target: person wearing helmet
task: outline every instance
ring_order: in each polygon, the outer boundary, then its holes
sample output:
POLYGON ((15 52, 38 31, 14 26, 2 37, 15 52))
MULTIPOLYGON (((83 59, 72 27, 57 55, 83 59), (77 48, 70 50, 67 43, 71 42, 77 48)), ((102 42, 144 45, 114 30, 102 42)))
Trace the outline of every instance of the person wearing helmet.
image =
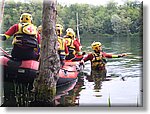
POLYGON ((56 24, 56 32, 57 36, 61 37, 61 36, 63 32, 63 26, 60 24, 56 24))
POLYGON ((37 28, 37 36, 39 47, 34 49, 35 51, 39 56, 38 62, 40 58, 40 52, 41 44, 42 36, 41 38, 42 29, 42 25, 39 25, 37 28))
POLYGON ((60 24, 56 24, 56 33, 58 37, 57 43, 58 41, 57 45, 58 43, 58 52, 60 59, 60 61, 63 68, 64 62, 64 61, 67 55, 69 54, 68 47, 67 47, 65 39, 61 37, 63 29, 63 26, 60 24))
POLYGON ((68 28, 66 31, 66 35, 64 37, 66 41, 68 49, 69 49, 69 54, 66 58, 66 60, 69 60, 74 58, 76 56, 74 55, 78 53, 81 52, 81 48, 79 47, 81 47, 79 43, 80 42, 77 42, 75 35, 75 33, 73 29, 72 28, 68 28))
POLYGON ((38 33, 41 34, 42 32, 42 25, 39 25, 37 28, 38 33))
POLYGON ((35 27, 32 23, 33 19, 32 20, 32 15, 28 13, 23 13, 20 17, 20 22, 21 23, 15 24, 6 31, 5 34, 1 34, 0 36, 0 40, 4 41, 12 36, 14 36, 12 44, 13 44, 13 48, 11 53, 12 57, 18 60, 37 60, 38 56, 37 53, 35 53, 34 49, 37 48, 38 48, 38 41, 39 43, 38 39, 41 39, 36 37, 38 36, 36 25, 35 27))
POLYGON ((91 69, 94 70, 98 71, 105 70, 106 70, 105 68, 106 62, 106 58, 117 58, 126 56, 126 54, 109 54, 105 52, 103 52, 102 48, 102 44, 99 42, 93 42, 91 45, 91 47, 94 52, 89 54, 84 58, 81 60, 80 64, 85 64, 83 63, 89 60, 91 61, 91 69))

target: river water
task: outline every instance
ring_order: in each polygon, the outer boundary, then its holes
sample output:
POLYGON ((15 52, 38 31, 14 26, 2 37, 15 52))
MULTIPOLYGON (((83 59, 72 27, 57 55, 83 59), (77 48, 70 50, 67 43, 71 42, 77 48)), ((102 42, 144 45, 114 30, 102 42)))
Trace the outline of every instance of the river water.
POLYGON ((135 37, 124 37, 106 38, 96 37, 92 36, 94 37, 88 38, 86 36, 87 40, 84 38, 81 39, 81 43, 83 44, 83 50, 91 52, 92 51, 90 45, 93 41, 100 41, 103 45, 103 51, 110 53, 118 54, 119 53, 128 53, 128 56, 123 58, 113 58, 107 59, 107 66, 106 64, 107 71, 106 80, 103 81, 99 78, 91 76, 90 63, 89 61, 85 63, 85 67, 82 73, 79 74, 79 77, 77 82, 73 89, 68 92, 66 92, 66 95, 62 96, 60 101, 58 104, 73 106, 107 106, 105 107, 112 106, 134 106, 132 107, 142 106, 143 100, 142 95, 143 97, 143 91, 142 86, 143 82, 142 67, 143 69, 142 44, 142 38, 137 36, 135 37))
MULTIPOLYGON (((135 107, 144 105, 143 104, 143 77, 142 73, 143 63, 143 58, 142 47, 143 43, 142 38, 137 36, 135 37, 116 37, 114 38, 110 37, 104 38, 100 37, 90 36, 87 37, 81 36, 81 42, 83 47, 83 51, 90 52, 92 51, 90 46, 93 41, 99 41, 102 43, 104 52, 117 54, 122 53, 128 53, 128 57, 118 58, 111 58, 107 59, 107 66, 106 64, 107 71, 106 80, 101 80, 101 78, 95 77, 94 78, 91 74, 90 62, 89 61, 85 63, 85 67, 81 73, 80 71, 78 78, 75 82, 71 84, 66 87, 63 87, 63 90, 57 91, 57 95, 55 101, 56 106, 107 106, 105 107, 114 106, 131 106, 135 107)), ((7 46, 6 49, 10 49, 7 46)))

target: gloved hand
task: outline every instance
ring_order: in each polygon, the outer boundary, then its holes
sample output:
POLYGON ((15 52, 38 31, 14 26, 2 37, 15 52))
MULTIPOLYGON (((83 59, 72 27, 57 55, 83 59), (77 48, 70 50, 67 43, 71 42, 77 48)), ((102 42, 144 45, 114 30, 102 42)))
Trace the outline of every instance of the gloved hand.
POLYGON ((126 56, 128 55, 124 53, 123 55, 122 53, 122 57, 126 56))
POLYGON ((86 53, 87 52, 82 52, 82 55, 85 55, 86 53))
POLYGON ((5 41, 6 40, 6 36, 4 34, 0 34, 0 40, 5 41))
POLYGON ((118 57, 122 57, 127 56, 127 54, 118 54, 118 57))

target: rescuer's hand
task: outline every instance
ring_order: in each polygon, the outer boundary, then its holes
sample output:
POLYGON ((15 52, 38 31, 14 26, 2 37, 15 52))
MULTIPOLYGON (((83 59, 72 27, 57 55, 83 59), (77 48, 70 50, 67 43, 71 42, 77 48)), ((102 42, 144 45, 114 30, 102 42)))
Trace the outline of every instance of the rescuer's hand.
POLYGON ((118 57, 122 57, 127 56, 127 54, 118 54, 118 57))
POLYGON ((0 39, 1 41, 5 41, 6 40, 6 36, 4 34, 0 34, 0 39))

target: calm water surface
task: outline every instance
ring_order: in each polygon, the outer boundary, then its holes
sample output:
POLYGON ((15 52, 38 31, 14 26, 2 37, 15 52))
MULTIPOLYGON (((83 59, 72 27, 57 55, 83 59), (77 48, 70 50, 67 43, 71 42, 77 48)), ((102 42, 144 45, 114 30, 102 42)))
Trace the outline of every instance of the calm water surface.
POLYGON ((79 76, 78 80, 74 88, 65 95, 60 98, 63 99, 67 96, 68 99, 63 100, 66 104, 69 100, 69 104, 73 106, 136 106, 142 106, 142 96, 143 92, 142 85, 142 69, 143 65, 142 60, 143 62, 142 53, 142 39, 139 37, 131 37, 129 38, 125 37, 121 39, 119 38, 94 38, 93 36, 91 40, 91 38, 87 40, 81 39, 81 43, 83 43, 83 49, 87 51, 91 51, 91 49, 90 44, 94 41, 100 41, 103 45, 103 50, 108 53, 116 53, 114 54, 123 53, 129 53, 128 57, 120 58, 115 58, 107 59, 107 77, 105 81, 101 81, 101 79, 96 78, 94 79, 91 75, 90 66, 90 62, 86 62, 85 65, 86 63, 83 73, 80 73, 79 76), (84 43, 82 42, 85 41, 84 43))
MULTIPOLYGON (((93 41, 100 41, 103 45, 103 50, 108 53, 112 53, 117 54, 122 53, 126 53, 130 54, 126 57, 122 58, 114 58, 107 59, 107 66, 106 64, 107 72, 107 77, 105 81, 103 81, 99 78, 95 78, 91 76, 90 63, 89 61, 85 63, 85 67, 83 71, 79 75, 78 80, 72 84, 68 86, 63 88, 62 90, 58 90, 55 102, 56 106, 136 106, 142 106, 142 96, 143 92, 142 85, 142 69, 143 65, 142 50, 142 38, 138 37, 124 37, 118 38, 120 37, 110 38, 105 38, 90 36, 89 38, 87 37, 81 37, 81 42, 83 46, 83 50, 88 52, 92 51, 90 45, 93 41)), ((5 48, 8 49, 10 48, 5 48)))

